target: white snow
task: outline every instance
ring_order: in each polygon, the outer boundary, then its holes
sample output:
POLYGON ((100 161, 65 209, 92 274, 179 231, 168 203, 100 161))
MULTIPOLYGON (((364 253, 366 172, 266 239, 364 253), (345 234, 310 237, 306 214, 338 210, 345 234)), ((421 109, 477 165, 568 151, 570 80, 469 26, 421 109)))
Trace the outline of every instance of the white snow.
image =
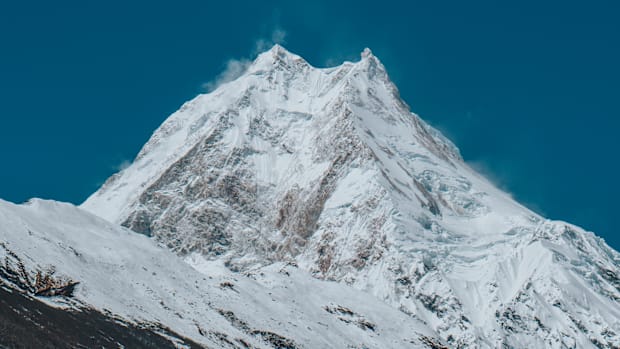
MULTIPOLYGON (((402 347, 402 327, 423 320, 452 347, 620 347, 620 256, 595 235, 567 223, 543 219, 502 192, 464 163, 456 146, 410 111, 400 98, 382 63, 368 49, 357 62, 320 70, 278 45, 259 56, 242 76, 184 104, 157 129, 131 166, 114 176, 80 207, 113 223, 147 230, 163 243, 184 255, 197 270, 222 278, 236 276, 240 291, 234 302, 251 302, 234 309, 249 320, 263 321, 276 331, 314 347, 355 342, 356 333, 329 325, 317 336, 320 326, 298 332, 304 322, 327 324, 322 307, 327 300, 344 303, 351 296, 357 313, 395 325, 381 335, 396 337, 385 341, 374 334, 360 337, 360 341, 375 347, 402 347), (300 266, 284 278, 280 268, 284 262, 296 262, 300 266), (270 322, 257 316, 260 311, 273 311, 270 322), (255 280, 231 273, 231 269, 254 275, 255 280), (274 304, 269 292, 280 297, 274 304)), ((112 294, 83 290, 81 296, 101 306, 135 310, 134 315, 142 314, 133 301, 127 305, 112 294)), ((120 248, 107 271, 122 268, 140 273, 131 251, 120 248)), ((224 291, 208 280, 197 288, 212 298, 224 291)), ((145 248, 144 256, 153 254, 151 239, 130 237, 145 248)), ((126 291, 137 299, 150 293, 135 285, 126 291)), ((139 305, 154 317, 168 319, 161 309, 139 305)), ((107 224, 120 242, 133 235, 107 224)), ((176 262, 186 275, 176 278, 185 282, 197 277, 176 262)), ((108 256, 103 245, 81 247, 108 256)), ((158 281, 157 289, 172 290, 171 281, 158 281)), ((81 265, 69 271, 88 279, 81 265)), ((175 257, 158 250, 159 254, 172 261, 175 257)), ((126 282, 110 277, 115 286, 126 282)))
POLYGON ((231 325, 217 310, 231 311, 252 329, 267 330, 293 340, 302 348, 342 348, 346 347, 397 348, 411 341, 420 344, 420 336, 436 337, 434 332, 415 319, 409 317, 363 293, 338 283, 321 281, 294 267, 279 263, 249 274, 233 273, 218 262, 208 262, 195 255, 186 263, 148 238, 112 224, 69 204, 50 201, 34 200, 23 206, 0 201, 0 240, 25 262, 27 269, 55 267, 58 274, 80 282, 75 297, 84 304, 138 322, 151 322, 165 325, 183 336, 212 347, 225 347, 212 333, 225 333, 231 341, 240 338, 259 348, 270 348, 267 342, 231 325), (341 305, 354 310, 376 325, 376 331, 364 330, 353 324, 347 324, 323 308, 332 304, 341 305), (232 282, 232 288, 220 287, 223 282, 232 282), (199 334, 199 326, 206 334, 199 334))

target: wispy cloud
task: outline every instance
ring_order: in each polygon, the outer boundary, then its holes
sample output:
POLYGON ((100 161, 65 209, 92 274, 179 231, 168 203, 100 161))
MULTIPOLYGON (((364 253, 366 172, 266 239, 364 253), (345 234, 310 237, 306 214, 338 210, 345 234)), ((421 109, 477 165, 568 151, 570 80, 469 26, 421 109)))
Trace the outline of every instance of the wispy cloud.
POLYGON ((251 53, 251 57, 247 57, 236 59, 230 59, 225 63, 223 71, 212 80, 203 84, 202 87, 206 92, 211 92, 223 84, 234 80, 241 76, 248 68, 251 64, 253 59, 256 55, 269 49, 276 44, 284 44, 287 33, 284 29, 277 27, 271 33, 268 37, 259 38, 255 42, 251 53))
POLYGON ((130 160, 125 160, 127 159, 123 160, 118 164, 114 166, 114 171, 115 169, 118 173, 119 172, 129 167, 132 163, 130 160))
POLYGON ((509 165, 497 165, 492 168, 488 162, 484 160, 468 160, 467 163, 470 167, 483 176, 498 188, 508 195, 510 197, 522 205, 543 216, 547 216, 546 211, 534 198, 530 198, 520 195, 516 195, 516 193, 509 188, 510 183, 516 183, 512 170, 509 165))
POLYGON ((282 44, 286 43, 285 38, 286 40, 287 32, 281 28, 277 27, 272 32, 269 38, 261 38, 256 41, 253 54, 255 55, 269 49, 276 44, 282 44))
POLYGON ((487 161, 479 159, 475 160, 467 160, 467 164, 478 173, 483 176, 501 190, 513 198, 513 195, 507 186, 506 182, 507 182, 505 173, 500 173, 497 169, 493 170, 487 161))
POLYGON ((234 80, 243 74, 247 69, 252 62, 248 59, 243 58, 241 59, 231 59, 226 62, 224 70, 219 74, 218 74, 214 80, 207 82, 202 85, 203 89, 209 92, 213 91, 218 87, 223 84, 234 80))

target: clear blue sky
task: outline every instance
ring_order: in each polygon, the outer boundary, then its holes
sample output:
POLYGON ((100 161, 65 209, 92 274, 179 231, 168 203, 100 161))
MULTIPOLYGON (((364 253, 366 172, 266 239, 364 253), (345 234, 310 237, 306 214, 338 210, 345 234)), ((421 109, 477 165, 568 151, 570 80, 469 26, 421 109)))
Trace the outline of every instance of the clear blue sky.
POLYGON ((620 107, 620 1, 392 1, 341 1, 336 6, 327 1, 236 1, 214 2, 210 1, 4 2, 0 5, 0 197, 17 203, 37 196, 80 203, 125 161, 132 159, 155 128, 184 102, 201 92, 201 86, 221 72, 229 58, 251 58, 258 39, 268 39, 276 29, 286 33, 284 46, 320 67, 357 58, 363 47, 370 47, 384 64, 413 110, 456 142, 466 159, 526 205, 550 217, 576 223, 604 237, 614 248, 620 249, 620 238, 616 226, 618 203, 618 166, 620 107))

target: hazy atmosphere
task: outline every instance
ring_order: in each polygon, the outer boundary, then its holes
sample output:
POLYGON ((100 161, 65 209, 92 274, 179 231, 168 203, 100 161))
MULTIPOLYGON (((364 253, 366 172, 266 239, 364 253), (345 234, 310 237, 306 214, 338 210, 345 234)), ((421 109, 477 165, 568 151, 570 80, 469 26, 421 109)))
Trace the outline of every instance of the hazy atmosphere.
POLYGON ((256 54, 277 42, 319 67, 336 65, 345 60, 356 60, 366 46, 382 61, 410 108, 456 143, 466 161, 528 207, 548 217, 567 221, 596 232, 615 248, 620 248, 620 238, 614 227, 618 198, 617 169, 620 82, 620 5, 615 1, 597 1, 587 4, 576 1, 523 1, 509 5, 492 1, 459 2, 398 1, 312 2, 225 2, 221 3, 184 1, 169 7, 168 2, 118 2, 92 3, 65 2, 5 3, 0 6, 0 102, 1 111, 0 144, 3 168, 0 172, 0 198, 18 203, 35 196, 81 204, 108 177, 130 162, 160 123, 186 101, 239 74, 256 54))

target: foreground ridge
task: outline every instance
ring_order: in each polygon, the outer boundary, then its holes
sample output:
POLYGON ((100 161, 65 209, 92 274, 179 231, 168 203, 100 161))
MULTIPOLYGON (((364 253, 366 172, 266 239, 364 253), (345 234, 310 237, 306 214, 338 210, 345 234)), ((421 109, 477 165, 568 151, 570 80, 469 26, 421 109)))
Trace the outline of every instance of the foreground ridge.
POLYGON ((60 348, 92 347, 171 348, 345 348, 349 347, 398 348, 404 345, 425 349, 429 340, 438 345, 442 343, 436 334, 419 320, 410 317, 362 292, 345 285, 318 280, 291 264, 277 263, 258 271, 241 274, 232 272, 220 264, 193 263, 194 268, 148 238, 103 220, 69 204, 50 201, 34 200, 22 206, 0 201, 0 236, 3 241, 0 256, 4 273, 0 278, 0 347, 27 348, 44 344, 60 348), (36 270, 52 271, 57 278, 68 278, 79 282, 71 294, 36 295, 22 287, 36 270), (348 309, 342 312, 330 312, 331 309, 348 309))

